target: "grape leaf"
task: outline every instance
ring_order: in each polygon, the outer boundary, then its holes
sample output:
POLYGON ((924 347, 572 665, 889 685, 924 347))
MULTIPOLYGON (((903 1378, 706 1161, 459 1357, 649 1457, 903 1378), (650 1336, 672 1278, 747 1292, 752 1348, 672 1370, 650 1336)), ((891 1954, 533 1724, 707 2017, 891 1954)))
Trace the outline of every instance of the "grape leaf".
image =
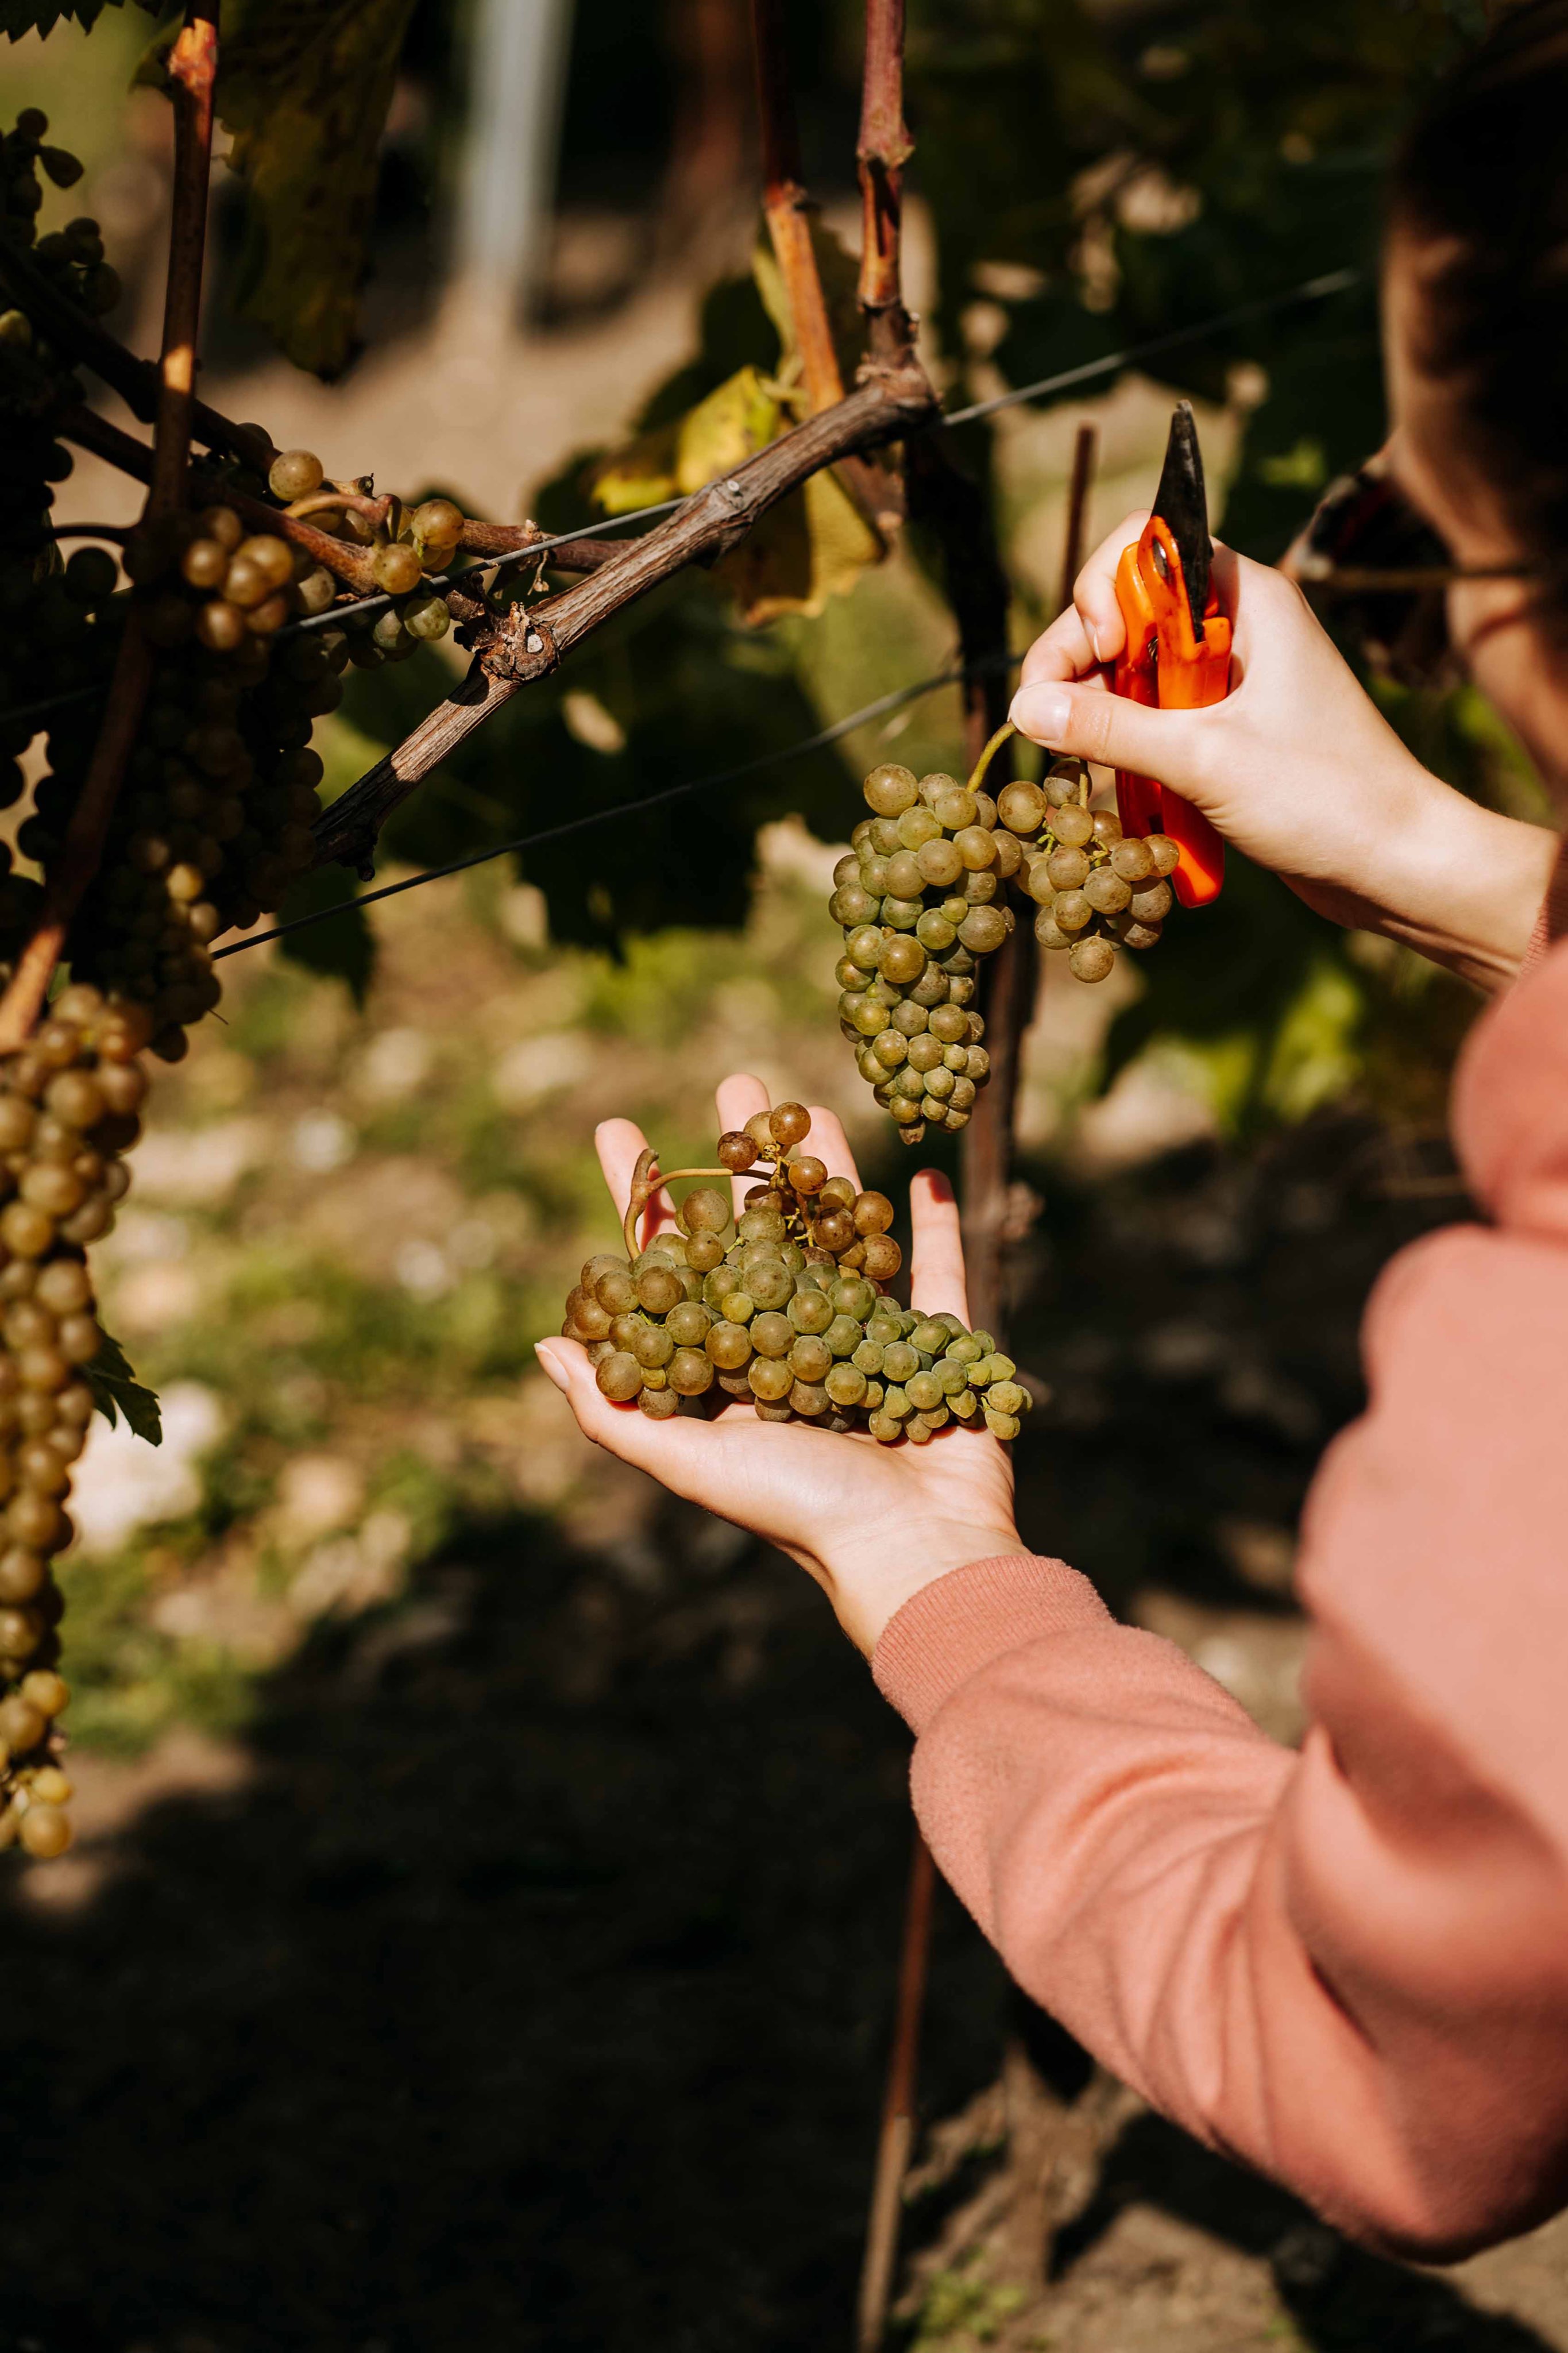
MULTIPOLYGON (((0 33, 14 42, 33 32, 45 37, 60 22, 74 22, 88 31, 97 21, 106 5, 122 6, 125 0, 0 0, 0 33)), ((163 0, 137 0, 148 14, 158 14, 163 0)))
POLYGON ((879 536, 833 473, 815 475, 799 490, 769 512, 745 541, 714 568, 714 577, 731 588, 743 620, 757 627, 791 614, 815 617, 833 596, 848 594, 867 567, 879 561, 884 550, 879 536))
POLYGON ((776 396, 754 366, 746 364, 681 417, 639 437, 596 470, 590 480, 595 496, 607 512, 622 512, 681 493, 689 494, 722 474, 729 473, 778 436, 788 421, 776 396))
POLYGON ((242 313, 265 327, 294 363, 328 378, 342 371, 355 349, 356 290, 363 273, 377 182, 377 151, 415 0, 225 0, 217 102, 221 118, 235 135, 229 164, 247 184, 247 229, 238 299, 242 313))
POLYGON ((277 913, 279 923, 341 904, 342 913, 286 937, 279 944, 280 956, 313 973, 343 980, 357 1008, 363 1008, 375 962, 375 942, 365 913, 347 900, 342 871, 327 868, 307 873, 291 884, 277 913))
POLYGON ((106 1333, 96 1358, 82 1370, 98 1409, 113 1429, 120 1413, 134 1434, 155 1447, 163 1442, 159 1400, 155 1393, 138 1382, 120 1344, 106 1333))

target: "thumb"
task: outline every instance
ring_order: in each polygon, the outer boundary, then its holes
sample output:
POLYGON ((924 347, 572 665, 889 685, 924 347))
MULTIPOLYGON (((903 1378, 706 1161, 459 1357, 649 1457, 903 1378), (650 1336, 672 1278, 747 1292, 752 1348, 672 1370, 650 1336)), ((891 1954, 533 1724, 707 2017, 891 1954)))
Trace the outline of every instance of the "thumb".
POLYGON ((1102 687, 1047 681, 1019 688, 1009 712, 1019 732, 1054 753, 1072 754, 1100 765, 1149 776, 1203 807, 1209 797, 1209 784, 1215 765, 1211 756, 1214 726, 1223 704, 1199 711, 1163 711, 1110 693, 1102 687))

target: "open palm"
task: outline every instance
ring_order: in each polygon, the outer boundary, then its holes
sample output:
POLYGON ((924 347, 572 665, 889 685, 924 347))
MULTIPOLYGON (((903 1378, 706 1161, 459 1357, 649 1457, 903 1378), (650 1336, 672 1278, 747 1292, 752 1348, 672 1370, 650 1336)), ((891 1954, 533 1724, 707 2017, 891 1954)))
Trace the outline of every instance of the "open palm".
MULTIPOLYGON (((946 1571, 987 1555, 1022 1549, 1013 1522, 1013 1472, 1005 1449, 984 1429, 943 1430, 928 1445, 885 1447, 865 1433, 831 1434, 801 1423, 764 1423, 744 1403, 732 1403, 712 1421, 684 1415, 658 1422, 601 1396, 584 1349, 574 1341, 552 1337, 537 1347, 541 1365, 566 1395, 584 1434, 683 1496, 786 1551, 824 1587, 846 1631, 867 1653, 902 1601, 946 1571)), ((952 1313, 968 1321, 959 1218, 951 1187, 941 1175, 922 1170, 911 1184, 911 1304, 924 1314, 952 1313)), ((617 1217, 624 1213, 644 1135, 631 1122, 613 1119, 596 1131, 599 1158, 617 1217)), ((735 1074, 721 1083, 716 1098, 721 1130, 738 1129, 770 1103, 758 1079, 735 1074)), ((811 1106, 811 1145, 833 1173, 860 1181, 842 1126, 832 1112, 811 1106)), ((644 1217, 644 1242, 673 1220, 660 1196, 644 1217)), ((733 1179, 737 1216, 753 1177, 733 1179)))

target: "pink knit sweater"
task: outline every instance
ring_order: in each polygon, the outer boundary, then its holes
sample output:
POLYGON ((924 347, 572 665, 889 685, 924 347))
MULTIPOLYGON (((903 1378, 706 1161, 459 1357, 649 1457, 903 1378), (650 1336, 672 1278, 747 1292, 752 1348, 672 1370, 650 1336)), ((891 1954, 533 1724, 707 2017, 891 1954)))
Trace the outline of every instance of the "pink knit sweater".
POLYGON ((1496 1223, 1454 1226, 1405 1251, 1384 1273, 1363 1327, 1370 1409, 1329 1451, 1305 1512, 1298 1588, 1314 1625, 1306 1689, 1312 1724, 1300 1756, 1271 1744, 1224 1690, 1165 1641, 1114 1622, 1087 1581, 1058 1561, 1026 1556, 983 1560, 940 1579, 895 1615, 874 1654, 876 1679, 916 1731, 914 1804, 938 1862, 1021 1984, 1120 2075, 1191 2132, 1287 2182, 1347 2232, 1410 2255, 1447 2258, 1529 2226, 1568 2201, 1568 942, 1477 1025, 1456 1081, 1454 1133, 1470 1184, 1496 1223))

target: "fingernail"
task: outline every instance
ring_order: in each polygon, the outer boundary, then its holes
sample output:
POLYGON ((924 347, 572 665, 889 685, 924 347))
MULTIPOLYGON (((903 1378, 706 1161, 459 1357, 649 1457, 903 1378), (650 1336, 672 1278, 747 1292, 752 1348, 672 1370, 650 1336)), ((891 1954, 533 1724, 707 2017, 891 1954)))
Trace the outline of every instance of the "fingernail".
POLYGON ((534 1354, 541 1368, 548 1378, 560 1390, 565 1393, 568 1384, 564 1370, 552 1350, 544 1344, 536 1344, 534 1354))
POLYGON ((1103 662, 1104 658, 1101 653, 1097 626, 1091 620, 1085 625, 1097 662, 1103 662))
POLYGON ((1011 707, 1011 717, 1026 734, 1046 745, 1054 746, 1061 741, 1070 729, 1072 704, 1070 697, 1058 685, 1045 685, 1020 689, 1011 707))

